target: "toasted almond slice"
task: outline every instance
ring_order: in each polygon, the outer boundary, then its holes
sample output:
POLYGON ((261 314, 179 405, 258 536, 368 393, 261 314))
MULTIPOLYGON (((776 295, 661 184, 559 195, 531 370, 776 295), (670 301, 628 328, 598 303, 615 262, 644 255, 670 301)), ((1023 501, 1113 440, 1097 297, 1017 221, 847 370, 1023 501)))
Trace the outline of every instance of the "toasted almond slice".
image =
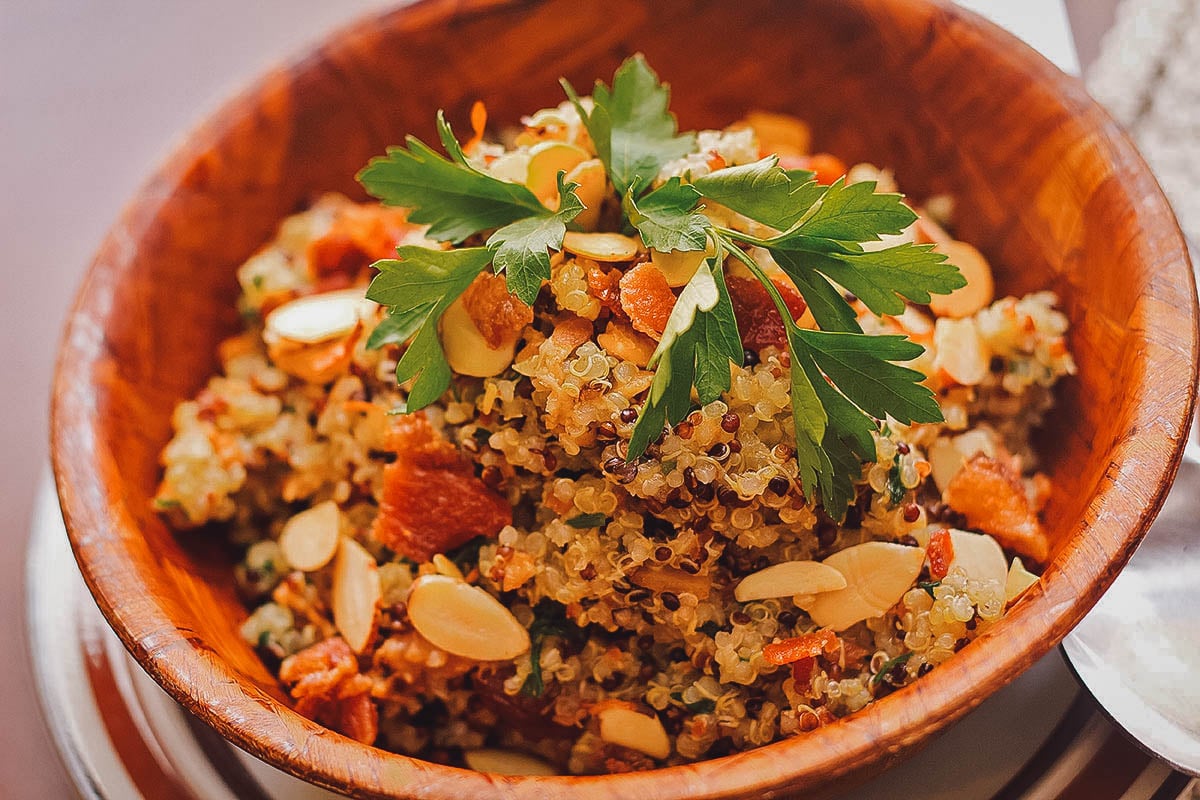
POLYGON ((847 586, 845 577, 834 567, 815 561, 790 561, 769 566, 744 578, 735 589, 735 599, 739 602, 799 595, 811 595, 843 589, 847 586))
POLYGON ((455 563, 443 554, 437 553, 433 555, 431 560, 438 573, 453 578, 460 579, 464 579, 462 572, 455 563))
POLYGON ((619 262, 632 260, 638 253, 640 246, 637 240, 617 233, 581 233, 572 231, 565 234, 563 246, 565 250, 576 255, 602 262, 619 262))
POLYGON ((670 287, 680 287, 686 285, 695 274, 702 262, 712 254, 711 243, 709 250, 685 251, 672 251, 664 253, 653 250, 650 251, 651 262, 662 272, 670 287))
POLYGON ((557 176, 560 171, 567 173, 585 161, 589 160, 589 154, 582 148, 565 142, 545 141, 530 148, 530 155, 525 184, 535 196, 545 204, 558 206, 557 176))
POLYGON ((558 774, 554 767, 539 758, 519 752, 489 748, 464 751, 464 761, 469 768, 481 772, 503 775, 522 776, 549 776, 558 774))
POLYGON ((973 386, 979 384, 989 372, 990 352, 980 336, 972 318, 958 320, 944 317, 937 320, 934 331, 934 369, 943 371, 955 382, 964 386, 973 386))
POLYGON ((1005 586, 1006 604, 1010 604, 1041 579, 1038 576, 1028 571, 1024 566, 1020 557, 1014 557, 1010 568, 1007 574, 1005 586))
POLYGON ((935 483, 939 490, 944 491, 945 488, 965 463, 965 458, 961 452, 947 436, 936 440, 930 445, 927 455, 931 468, 931 474, 935 483))
POLYGON ((529 152, 522 150, 518 150, 503 154, 487 165, 486 170, 489 175, 500 180, 512 183, 525 184, 527 177, 531 158, 529 152))
POLYGON ((1002 549, 993 537, 986 534, 950 529, 950 537, 954 554, 949 566, 950 570, 956 567, 961 568, 970 579, 980 581, 995 581, 999 587, 1005 585, 1007 570, 1006 560, 1002 549))
POLYGON ((678 594, 690 593, 702 600, 708 597, 712 589, 712 576, 707 574, 693 575, 676 568, 662 565, 639 566, 629 574, 629 579, 632 583, 657 593, 668 591, 678 594))
POLYGON ((643 714, 623 703, 610 703, 600 709, 598 715, 600 726, 600 737, 603 741, 632 749, 659 760, 665 759, 670 755, 671 747, 670 740, 660 720, 656 717, 643 714))
POLYGON ((375 559, 362 545, 348 537, 342 535, 332 577, 331 603, 335 625, 349 646, 357 653, 361 653, 370 642, 374 629, 375 612, 381 595, 381 588, 375 559))
POLYGON ((565 177, 565 181, 577 183, 576 195, 586 208, 575 218, 574 223, 586 231, 594 230, 599 224, 602 206, 607 190, 607 174, 600 159, 590 159, 575 166, 565 177))
POLYGON ((478 661, 498 661, 512 659, 530 649, 530 638, 528 632, 505 606, 483 589, 445 575, 433 574, 420 577, 412 584, 408 599, 408 617, 418 632, 436 646, 452 654, 478 661))
POLYGON ((967 282, 964 286, 947 295, 933 295, 928 307, 939 317, 963 318, 974 314, 992 302, 994 295, 994 284, 992 271, 986 259, 973 245, 957 240, 938 244, 937 249, 948 257, 949 262, 957 266, 967 282))
POLYGON ((512 363, 515 353, 515 341, 497 348, 491 348, 475 324, 460 297, 448 307, 440 322, 441 338, 447 361, 452 369, 459 374, 477 377, 490 377, 500 374, 512 363))
POLYGON ((946 437, 938 439, 930 446, 928 455, 933 479, 939 490, 943 490, 968 460, 981 453, 991 458, 996 458, 999 453, 995 432, 988 428, 976 428, 950 438, 946 437))
POLYGON ((918 576, 925 558, 925 550, 887 542, 868 542, 844 549, 829 556, 823 563, 836 569, 845 577, 848 585, 844 589, 818 594, 807 611, 817 625, 842 631, 863 620, 884 615, 912 585, 918 576))
POLYGON ((352 332, 361 320, 373 314, 377 304, 365 299, 363 288, 351 288, 300 297, 283 304, 269 313, 264 322, 264 336, 302 344, 314 344, 346 336, 352 332))
POLYGON ((339 537, 342 526, 341 514, 336 502, 329 499, 291 517, 285 524, 280 535, 279 544, 288 563, 295 568, 305 572, 311 572, 323 568, 334 556, 338 549, 339 537))

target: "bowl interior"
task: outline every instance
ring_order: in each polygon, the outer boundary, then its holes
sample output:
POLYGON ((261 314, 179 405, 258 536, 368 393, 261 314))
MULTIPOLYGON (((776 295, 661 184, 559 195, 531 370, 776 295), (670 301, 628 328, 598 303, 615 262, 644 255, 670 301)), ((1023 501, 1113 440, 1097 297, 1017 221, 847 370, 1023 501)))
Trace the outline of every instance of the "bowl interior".
POLYGON ((998 627, 933 675, 830 728, 762 750, 666 773, 560 781, 583 795, 716 796, 756 787, 813 787, 872 763, 881 765, 984 698, 1055 644, 1089 607, 1135 547, 1173 475, 1195 387, 1195 295, 1182 239, 1161 193, 1127 140, 1074 82, 1001 31, 968 14, 940 4, 823 0, 800 3, 742 0, 735 6, 679 0, 572 0, 461 2, 430 0, 348 29, 297 63, 272 73, 200 128, 137 197, 97 255, 64 338, 55 395, 54 456, 60 492, 77 557, 102 609, 135 656, 170 692, 240 745, 297 773, 366 796, 410 793, 431 796, 539 794, 545 783, 487 778, 374 751, 327 732, 286 710, 277 684, 236 631, 245 612, 233 591, 229 556, 215 531, 172 536, 150 507, 173 405, 196 391, 216 367, 215 344, 238 328, 233 269, 269 237, 279 220, 329 189, 362 196, 352 177, 368 158, 410 132, 432 143, 438 107, 463 131, 471 102, 484 99, 494 125, 514 124, 524 112, 560 102, 559 75, 583 89, 638 49, 672 86, 674 107, 684 128, 720 127, 754 108, 790 112, 812 123, 816 148, 894 168, 901 187, 917 198, 948 191, 957 199, 957 234, 988 254, 1004 294, 1051 288, 1064 301, 1080 375, 1065 382, 1041 447, 1056 488, 1045 519, 1056 549, 1044 581, 998 627))

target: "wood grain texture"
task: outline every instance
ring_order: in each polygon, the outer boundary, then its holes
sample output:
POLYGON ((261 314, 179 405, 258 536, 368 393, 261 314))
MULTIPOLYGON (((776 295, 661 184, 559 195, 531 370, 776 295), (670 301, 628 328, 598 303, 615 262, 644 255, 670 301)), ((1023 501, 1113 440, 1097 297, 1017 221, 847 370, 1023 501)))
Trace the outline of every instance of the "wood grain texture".
POLYGON ((134 199, 101 248, 77 299, 60 350, 53 410, 53 458, 60 496, 78 563, 102 611, 136 658, 173 696, 239 746, 295 774, 360 797, 483 798, 708 798, 833 790, 895 761, 978 703, 1054 646, 1091 606, 1128 558, 1158 510, 1177 467, 1195 396, 1197 347, 1196 292, 1181 233, 1157 185, 1131 144, 1080 86, 1007 33, 946 3, 905 0, 705 0, 427 0, 344 30, 306 57, 265 77, 196 132, 134 199), (958 200, 958 233, 989 255, 1005 293, 1051 288, 1065 299, 1080 376, 1066 382, 1042 447, 1057 488, 1046 517, 1056 553, 1043 581, 998 625, 930 676, 825 729, 764 748, 700 764, 646 773, 588 778, 508 779, 447 768, 364 747, 298 716, 235 628, 243 612, 233 591, 226 554, 199 536, 173 537, 150 508, 172 406, 198 389, 215 367, 214 346, 236 328, 234 268, 268 237, 279 219, 327 189, 359 194, 351 176, 372 156, 410 131, 432 142, 434 112, 441 106, 461 129, 472 101, 482 97, 499 124, 559 99, 558 76, 586 87, 639 49, 672 85, 675 108, 684 127, 721 126, 754 107, 791 112, 813 123, 816 145, 844 158, 890 165, 913 196, 950 191, 958 200))

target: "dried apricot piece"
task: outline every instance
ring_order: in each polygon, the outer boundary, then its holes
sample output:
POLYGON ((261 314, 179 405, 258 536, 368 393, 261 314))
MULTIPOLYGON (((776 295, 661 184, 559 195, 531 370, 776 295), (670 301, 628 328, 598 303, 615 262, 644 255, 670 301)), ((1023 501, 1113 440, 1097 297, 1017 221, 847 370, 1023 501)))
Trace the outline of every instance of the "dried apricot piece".
POLYGON ((505 276, 486 272, 479 275, 462 294, 462 302, 467 312, 490 347, 496 349, 516 341, 525 327, 533 321, 533 309, 508 291, 505 276))
POLYGON ((620 281, 622 274, 618 269, 606 269, 594 260, 580 258, 576 261, 584 267, 587 283, 588 294, 600 301, 600 303, 612 312, 621 316, 626 316, 621 306, 620 291, 620 281))
POLYGON ((1030 503, 1019 475, 1010 462, 980 454, 967 461, 945 488, 942 501, 965 516, 970 527, 992 535, 1003 547, 1044 563, 1049 555, 1049 541, 1030 503))
POLYGON ((460 546, 476 536, 493 536, 512 521, 512 509, 507 501, 487 487, 475 474, 472 466, 455 447, 435 430, 422 413, 396 417, 385 439, 385 449, 397 454, 396 461, 384 468, 380 509, 373 526, 372 536, 383 544, 417 562, 426 562, 434 555, 460 546))
POLYGON ((634 329, 657 339, 661 337, 676 300, 662 272, 650 262, 644 262, 635 266, 624 274, 619 280, 621 308, 630 319, 634 329))
POLYGON ((815 658, 824 653, 835 653, 839 646, 839 639, 833 631, 826 628, 766 645, 763 650, 764 660, 772 664, 783 665, 799 661, 805 658, 815 658))
POLYGON ((930 536, 927 552, 927 556, 930 566, 930 575, 933 580, 940 580, 946 577, 955 556, 954 546, 948 529, 939 529, 930 536))
MULTIPOLYGON (((756 280, 734 276, 727 276, 726 281, 744 347, 756 350, 772 345, 782 347, 786 345, 786 334, 781 317, 767 289, 756 280)), ((795 320, 805 313, 807 306, 803 299, 793 287, 782 281, 771 280, 782 296, 787 307, 795 320)))
POLYGON ((407 209, 384 206, 374 203, 361 204, 347 203, 336 211, 328 232, 308 244, 306 256, 314 277, 319 279, 331 274, 357 275, 375 261, 394 256, 396 245, 419 227, 407 221, 407 209))

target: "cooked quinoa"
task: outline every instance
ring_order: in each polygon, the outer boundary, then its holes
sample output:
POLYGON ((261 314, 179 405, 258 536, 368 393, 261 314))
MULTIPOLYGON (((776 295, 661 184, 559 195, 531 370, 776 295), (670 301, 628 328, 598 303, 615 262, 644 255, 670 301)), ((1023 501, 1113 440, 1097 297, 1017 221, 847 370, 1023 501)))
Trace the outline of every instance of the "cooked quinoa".
MULTIPOLYGON (((789 393, 788 353, 769 327, 741 325, 746 353, 722 399, 694 409, 631 463, 626 449, 652 380, 653 326, 621 288, 632 270, 651 267, 646 249, 608 262, 564 249, 527 318, 514 311, 502 279, 485 272, 469 291, 465 320, 476 327, 474 350, 446 353, 457 373, 442 400, 414 415, 397 414, 411 385, 394 381, 403 342, 367 347, 386 310, 360 298, 376 262, 402 244, 442 248, 398 209, 328 195, 281 224, 277 236, 238 270, 245 331, 220 345, 221 372, 175 411, 156 507, 180 530, 218 521, 245 554, 234 570, 249 610, 241 633, 289 689, 299 712, 362 742, 442 763, 580 774, 628 771, 721 756, 812 731, 918 679, 992 626, 1033 578, 1013 557, 1038 566, 1048 555, 1037 515, 1049 492, 1029 436, 1051 405, 1054 382, 1075 370, 1064 339, 1068 325, 1050 292, 982 301, 971 313, 939 316, 923 305, 880 319, 855 302, 864 331, 904 333, 927 348, 912 366, 926 375, 946 422, 906 426, 887 420, 875 438, 875 461, 863 464, 855 503, 840 523, 805 496, 799 481, 789 393), (872 541, 892 544, 855 564, 912 564, 912 578, 881 592, 891 605, 853 615, 836 596, 872 584, 873 572, 833 559, 844 590, 756 592, 774 595, 738 602, 738 585, 772 565, 817 561, 872 541), (495 641, 433 630, 429 621, 459 602, 497 616, 495 641), (297 302, 327 299, 314 313, 336 316, 353 300, 352 318, 296 334, 297 302), (422 581, 443 599, 415 603, 422 581)), ((802 125, 774 117, 699 134, 697 152, 665 165, 658 179, 687 178, 780 151, 888 189, 893 177, 867 164, 841 169, 830 155, 809 156, 802 125)), ((591 148, 574 107, 568 104, 530 116, 508 145, 478 143, 468 152, 477 168, 518 181, 532 147, 554 140, 591 148)), ((946 243, 948 199, 935 197, 904 237, 946 243)), ((726 267, 740 322, 762 300, 739 285, 745 271, 731 260, 726 267)), ((749 221, 715 205, 704 212, 735 228, 749 221)))

